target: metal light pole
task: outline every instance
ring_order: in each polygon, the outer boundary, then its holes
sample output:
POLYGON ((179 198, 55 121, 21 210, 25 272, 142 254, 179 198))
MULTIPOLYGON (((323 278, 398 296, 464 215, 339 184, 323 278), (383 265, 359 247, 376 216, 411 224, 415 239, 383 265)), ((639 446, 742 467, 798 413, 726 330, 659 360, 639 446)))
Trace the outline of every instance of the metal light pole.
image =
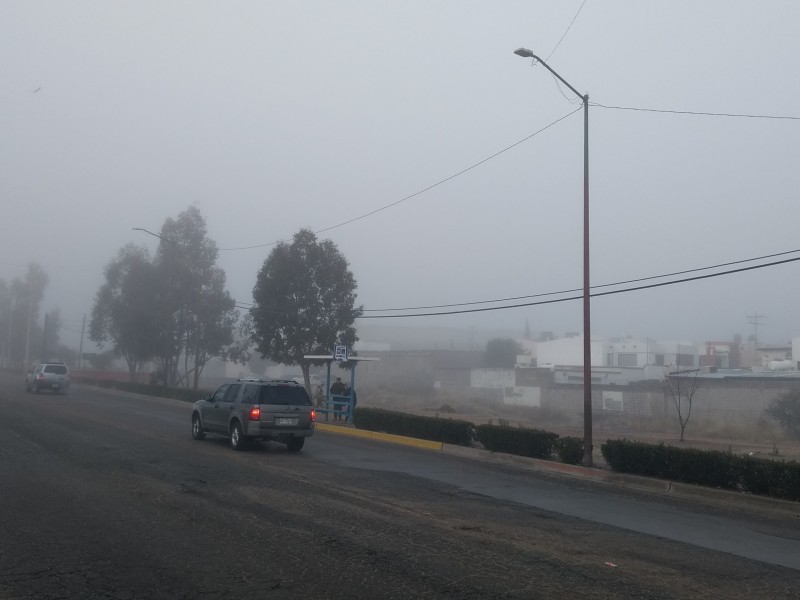
MULTIPOLYGON (((173 300, 172 296, 173 292, 173 263, 175 259, 177 243, 175 241, 140 227, 132 227, 132 230, 143 232, 155 237, 168 244, 171 249, 172 259, 168 264, 167 276, 168 282, 166 304, 166 315, 165 324, 168 329, 168 341, 171 350, 174 340, 173 314, 172 311, 173 300)), ((173 367, 171 357, 163 362, 163 381, 165 386, 169 386, 172 382, 172 378, 173 367)))
POLYGON ((593 466, 592 449, 592 405, 591 382, 590 287, 589 219, 589 177, 588 128, 588 119, 589 95, 580 93, 540 58, 531 51, 525 48, 519 48, 513 52, 522 57, 531 58, 541 64, 583 101, 584 111, 584 201, 583 254, 583 370, 584 405, 584 452, 583 465, 588 466, 593 466))

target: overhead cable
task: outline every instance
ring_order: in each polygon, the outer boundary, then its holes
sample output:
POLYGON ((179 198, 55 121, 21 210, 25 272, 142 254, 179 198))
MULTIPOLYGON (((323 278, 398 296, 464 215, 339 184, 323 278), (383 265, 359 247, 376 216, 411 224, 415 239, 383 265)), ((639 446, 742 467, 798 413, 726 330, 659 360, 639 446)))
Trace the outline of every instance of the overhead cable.
MULTIPOLYGON (((367 315, 358 318, 365 319, 394 318, 407 318, 431 316, 438 316, 504 310, 570 301, 582 299, 583 295, 563 298, 500 306, 447 311, 425 313, 378 315, 367 315)), ((596 297, 642 290, 711 278, 779 265, 799 261, 800 257, 796 257, 775 262, 729 270, 717 273, 702 275, 675 280, 622 289, 603 292, 592 293, 590 297, 596 297)))
POLYGON ((583 0, 575 15, 562 36, 551 52, 548 55, 545 60, 549 61, 550 58, 555 52, 563 41, 575 22, 578 16, 586 3, 587 0, 583 0))
MULTIPOLYGON (((315 230, 315 234, 323 233, 366 218, 407 201, 460 176, 495 158, 545 131, 579 111, 581 106, 545 126, 533 133, 521 139, 485 158, 443 179, 407 196, 366 213, 331 226, 315 230)), ((231 251, 244 250, 274 246, 283 240, 278 241, 242 247, 220 248, 219 251, 231 251)))
POLYGON ((628 107, 608 105, 592 102, 588 105, 600 108, 620 110, 674 114, 701 116, 729 117, 734 118, 768 119, 781 120, 800 120, 798 116, 767 115, 736 113, 725 113, 697 111, 687 111, 633 107, 628 107))
MULTIPOLYGON (((395 308, 364 309, 364 312, 385 312, 419 310, 424 310, 442 308, 447 308, 504 302, 533 298, 567 294, 582 291, 582 287, 564 290, 497 299, 435 305, 405 307, 395 308)), ((714 265, 639 278, 591 286, 591 289, 610 287, 669 277, 708 270, 778 257, 800 252, 800 248, 796 250, 781 252, 758 257, 727 262, 714 265)))

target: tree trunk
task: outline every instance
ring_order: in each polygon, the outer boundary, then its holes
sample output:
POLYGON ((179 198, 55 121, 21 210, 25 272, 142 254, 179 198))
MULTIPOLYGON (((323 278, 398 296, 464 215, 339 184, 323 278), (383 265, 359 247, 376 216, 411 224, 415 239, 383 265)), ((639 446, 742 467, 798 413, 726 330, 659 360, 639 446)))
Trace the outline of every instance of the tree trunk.
POLYGON ((138 360, 134 359, 129 359, 129 357, 126 361, 128 366, 129 372, 129 379, 131 383, 137 383, 137 373, 139 364, 138 360))

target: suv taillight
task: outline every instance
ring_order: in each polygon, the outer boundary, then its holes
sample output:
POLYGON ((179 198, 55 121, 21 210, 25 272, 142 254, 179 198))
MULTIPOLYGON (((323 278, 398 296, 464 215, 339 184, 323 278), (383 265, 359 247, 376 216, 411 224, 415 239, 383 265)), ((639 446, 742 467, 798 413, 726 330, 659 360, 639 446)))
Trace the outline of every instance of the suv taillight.
POLYGON ((45 379, 44 374, 44 372, 40 372, 37 377, 38 380, 43 380, 45 379))
POLYGON ((316 418, 316 411, 313 409, 312 409, 310 414, 311 422, 315 422, 316 418))
POLYGON ((260 406, 252 406, 249 412, 249 420, 258 421, 260 418, 261 411, 260 406))

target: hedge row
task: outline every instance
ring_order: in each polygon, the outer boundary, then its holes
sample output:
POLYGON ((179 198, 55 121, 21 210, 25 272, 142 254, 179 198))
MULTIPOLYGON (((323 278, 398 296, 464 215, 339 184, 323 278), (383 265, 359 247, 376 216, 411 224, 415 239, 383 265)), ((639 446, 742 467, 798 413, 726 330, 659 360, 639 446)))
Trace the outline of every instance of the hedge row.
POLYGON ((695 484, 742 491, 796 501, 800 500, 800 464, 794 461, 786 462, 746 456, 738 456, 729 452, 707 451, 669 446, 662 444, 655 445, 627 440, 610 440, 601 446, 602 453, 610 467, 615 471, 655 477, 695 484))
POLYGON ((583 456, 583 439, 569 437, 559 438, 558 434, 545 431, 496 425, 481 425, 476 427, 470 422, 450 419, 419 416, 379 409, 356 407, 354 418, 357 428, 413 437, 446 443, 468 446, 474 441, 478 441, 488 450, 530 457, 551 459, 556 453, 562 461, 572 464, 578 464, 583 456))
POLYGON ((371 408, 356 407, 354 414, 354 421, 359 428, 374 431, 380 431, 391 434, 404 435, 451 444, 469 446, 475 438, 474 426, 471 422, 448 419, 425 417, 371 408))
POLYGON ((198 390, 183 388, 170 387, 141 383, 134 383, 122 381, 110 380, 96 380, 80 378, 73 378, 74 381, 103 388, 107 388, 134 393, 151 396, 161 397, 193 402, 209 394, 208 390, 198 390))
POLYGON ((555 433, 533 429, 516 428, 505 426, 491 425, 487 424, 477 426, 477 437, 483 446, 488 450, 536 458, 551 458, 555 449, 555 442, 559 436, 555 433))

